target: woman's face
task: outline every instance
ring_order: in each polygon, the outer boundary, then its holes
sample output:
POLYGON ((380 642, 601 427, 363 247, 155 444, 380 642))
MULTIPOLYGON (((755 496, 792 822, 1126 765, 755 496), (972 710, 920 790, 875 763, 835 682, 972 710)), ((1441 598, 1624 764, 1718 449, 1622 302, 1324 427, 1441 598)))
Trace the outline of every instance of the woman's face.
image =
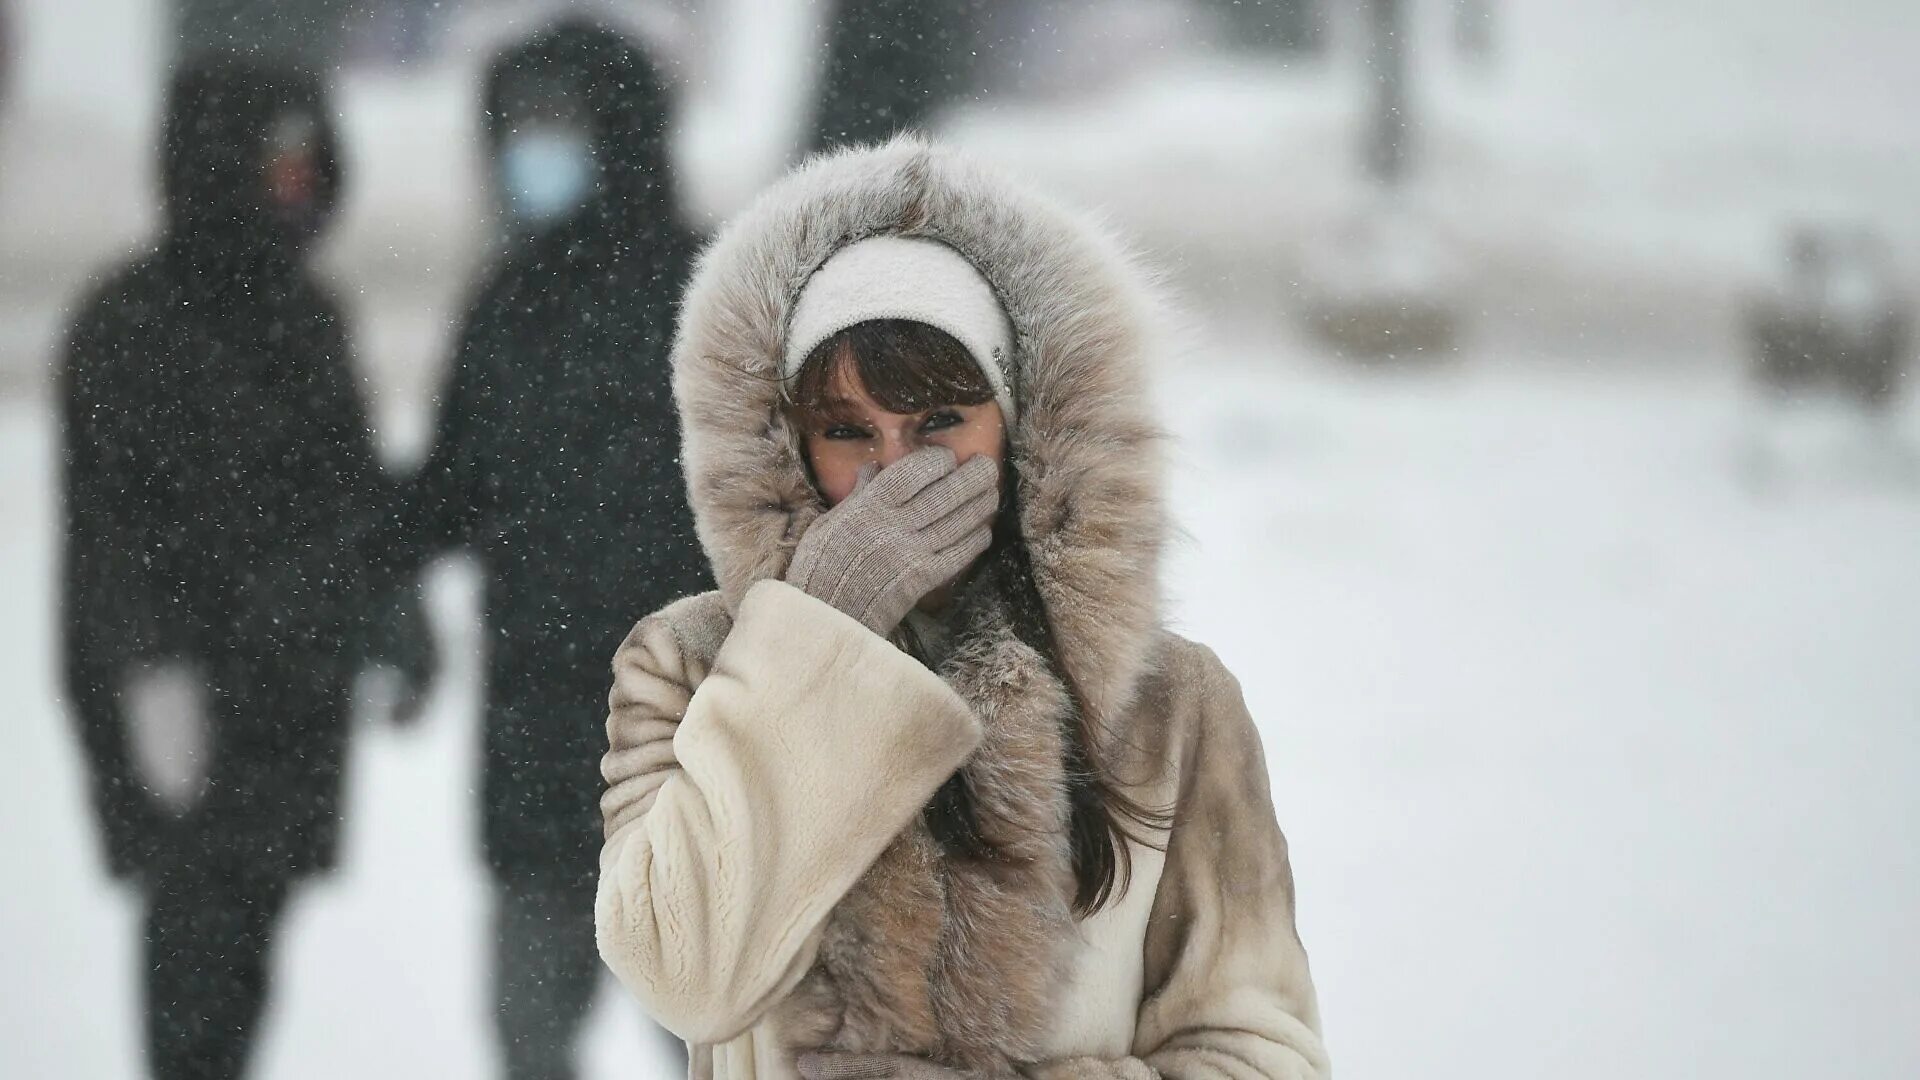
POLYGON ((843 356, 835 361, 826 402, 818 412, 810 410, 802 414, 805 450, 816 481, 829 506, 836 505, 852 493, 861 467, 872 462, 883 468, 922 447, 939 446, 950 449, 960 464, 980 454, 1004 466, 1005 426, 1002 411, 997 401, 976 405, 939 405, 920 412, 902 414, 888 411, 869 395, 853 364, 843 356))

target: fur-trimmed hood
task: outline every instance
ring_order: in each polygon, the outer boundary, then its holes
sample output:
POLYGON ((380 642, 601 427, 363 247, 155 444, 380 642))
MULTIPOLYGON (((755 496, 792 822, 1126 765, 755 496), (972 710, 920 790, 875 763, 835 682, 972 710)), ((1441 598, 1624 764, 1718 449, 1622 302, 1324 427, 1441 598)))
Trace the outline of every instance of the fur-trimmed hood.
POLYGON ((881 146, 816 158, 770 190, 702 257, 685 301, 673 358, 692 508, 722 592, 684 600, 638 625, 616 660, 603 805, 609 829, 596 915, 603 954, 628 985, 693 1043, 699 1074, 786 1080, 803 1053, 901 1054, 979 1077, 1172 1074, 1201 1061, 1236 1062, 1263 1076, 1307 1076, 1323 1063, 1304 955, 1293 932, 1285 842, 1272 818, 1258 737, 1231 678, 1209 652, 1161 630, 1157 576, 1166 531, 1157 432, 1147 413, 1145 365, 1163 341, 1156 290, 1099 226, 951 152, 907 136, 881 146), (1008 374, 1018 415, 1009 437, 1024 550, 999 544, 943 612, 939 649, 900 648, 782 580, 797 543, 821 511, 778 379, 791 310, 809 276, 846 244, 891 233, 949 244, 990 282, 1013 327, 1008 374), (1094 917, 1076 915, 1074 739, 1085 737, 1109 777, 1170 821, 1167 833, 1128 843, 1136 873, 1094 917), (971 807, 978 844, 952 842, 930 805, 971 807), (1046 609, 1050 635, 1032 627, 1028 574, 1046 609))
POLYGON ((1099 732, 1112 733, 1136 692, 1160 624, 1158 571, 1167 525, 1162 500, 1159 435, 1146 403, 1144 365, 1162 344, 1160 299, 1147 274, 1101 226, 962 156, 912 135, 882 145, 818 156, 771 189, 721 234, 700 260, 685 299, 672 358, 689 488, 699 534, 731 609, 754 582, 783 575, 798 540, 822 509, 784 411, 779 367, 793 303, 810 275, 842 246, 874 235, 895 234, 941 240, 970 260, 992 285, 1014 325, 1011 379, 1019 417, 1009 436, 1020 487, 1020 524, 1063 665, 1076 683, 1099 732))

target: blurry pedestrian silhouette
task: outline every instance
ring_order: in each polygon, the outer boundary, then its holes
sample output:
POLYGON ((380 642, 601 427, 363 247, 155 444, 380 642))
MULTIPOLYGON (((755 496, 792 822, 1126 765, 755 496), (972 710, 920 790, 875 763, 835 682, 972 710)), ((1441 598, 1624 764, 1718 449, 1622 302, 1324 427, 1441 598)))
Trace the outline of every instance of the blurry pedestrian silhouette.
POLYGON ((881 141, 903 130, 923 129, 938 109, 964 96, 971 86, 974 62, 981 45, 979 4, 973 0, 840 0, 830 5, 826 57, 813 124, 812 151, 881 141))
POLYGON ((497 889, 495 974, 498 1033, 511 1078, 572 1076, 575 1039, 602 970, 595 946, 592 913, 601 827, 597 806, 610 657, 639 616, 678 596, 711 587, 685 498, 667 361, 675 307, 695 243, 678 221, 667 152, 668 99, 648 58, 614 32, 570 19, 498 57, 486 81, 485 132, 491 170, 510 235, 505 251, 477 291, 459 339, 432 451, 419 477, 420 554, 469 545, 484 564, 486 620, 484 846, 497 889))
POLYGON ((156 248, 110 275, 77 309, 61 377, 66 525, 64 679, 91 767, 92 791, 112 871, 141 882, 146 900, 145 987, 151 1069, 159 1078, 239 1076, 266 994, 268 949, 291 884, 333 864, 351 684, 357 669, 402 638, 412 649, 418 679, 424 627, 396 633, 375 607, 396 495, 376 467, 365 413, 354 392, 342 317, 307 272, 306 251, 331 214, 341 183, 324 88, 313 76, 234 57, 205 57, 173 77, 161 144, 165 226, 156 248))

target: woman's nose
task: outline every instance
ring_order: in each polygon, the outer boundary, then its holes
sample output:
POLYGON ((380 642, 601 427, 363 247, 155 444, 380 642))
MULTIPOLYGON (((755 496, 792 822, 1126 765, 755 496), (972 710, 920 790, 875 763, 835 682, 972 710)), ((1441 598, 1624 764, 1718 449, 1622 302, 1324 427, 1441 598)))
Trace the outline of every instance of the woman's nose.
POLYGON ((880 440, 878 461, 883 468, 891 465, 919 448, 917 441, 905 435, 888 432, 880 440))

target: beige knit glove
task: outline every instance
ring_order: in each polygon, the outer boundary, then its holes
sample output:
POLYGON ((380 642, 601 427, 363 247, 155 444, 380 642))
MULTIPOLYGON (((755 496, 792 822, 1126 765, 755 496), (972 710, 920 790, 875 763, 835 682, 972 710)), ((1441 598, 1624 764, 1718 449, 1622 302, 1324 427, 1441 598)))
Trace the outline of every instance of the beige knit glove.
POLYGON ((925 595, 958 576, 987 550, 998 502, 998 466, 989 458, 977 455, 958 467, 953 453, 943 447, 930 447, 912 453, 884 469, 865 466, 853 493, 814 522, 799 542, 785 581, 846 613, 882 636, 888 635, 925 595))

